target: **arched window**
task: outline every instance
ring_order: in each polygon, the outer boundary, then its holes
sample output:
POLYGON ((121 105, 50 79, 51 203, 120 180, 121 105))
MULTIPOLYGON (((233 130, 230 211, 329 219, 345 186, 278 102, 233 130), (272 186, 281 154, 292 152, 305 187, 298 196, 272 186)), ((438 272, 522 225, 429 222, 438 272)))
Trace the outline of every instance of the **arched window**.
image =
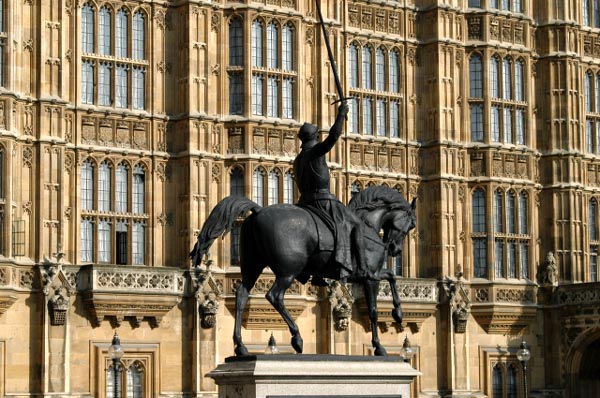
POLYGON ((499 107, 495 105, 491 107, 491 122, 490 120, 491 127, 492 141, 495 142, 501 142, 500 129, 500 109, 499 107))
POLYGON ((353 43, 349 47, 348 51, 349 73, 349 81, 350 87, 357 88, 359 83, 358 82, 358 49, 357 45, 353 43))
POLYGON ((116 108, 128 108, 128 102, 128 69, 125 65, 117 65, 115 74, 116 78, 115 84, 116 92, 116 108))
POLYGON ((98 177, 98 210, 107 212, 111 210, 110 196, 111 186, 111 174, 109 165, 105 161, 99 166, 98 177))
POLYGON ((230 196, 234 196, 241 197, 245 196, 244 178, 243 171, 239 168, 235 167, 232 171, 230 177, 230 196))
POLYGON ((145 59, 145 19, 144 14, 138 11, 134 14, 133 19, 132 32, 133 36, 132 51, 134 60, 135 59, 141 60, 145 59))
POLYGON ((400 105, 398 101, 390 101, 390 137, 395 138, 399 137, 400 129, 400 105))
POLYGON ((81 173, 81 202, 82 210, 92 210, 93 206, 94 184, 92 163, 88 160, 83 162, 81 173))
POLYGON ((104 55, 111 55, 111 44, 112 30, 111 13, 107 7, 103 6, 100 10, 99 15, 98 38, 98 48, 99 54, 104 55))
POLYGON ((100 221, 98 229, 98 262, 103 263, 109 263, 111 260, 111 226, 108 221, 100 221))
POLYGON ((252 27, 252 66, 259 67, 263 67, 263 49, 262 45, 263 41, 263 25, 261 21, 257 19, 253 22, 252 27))
POLYGON ((348 103, 349 107, 348 126, 348 132, 350 133, 359 134, 359 120, 358 99, 354 97, 349 99, 348 103))
POLYGON ((475 54, 470 57, 469 63, 469 85, 470 89, 469 93, 470 97, 478 98, 482 98, 483 96, 482 82, 483 78, 482 73, 482 63, 480 55, 475 54))
POLYGON ((370 47, 366 46, 362 48, 362 89, 372 89, 372 51, 370 47))
POLYGON ((494 232, 499 233, 503 232, 504 228, 503 217, 503 193, 499 190, 494 191, 494 232))
POLYGON ((515 99, 518 101, 525 101, 525 94, 524 71, 524 63, 522 60, 518 60, 515 65, 515 99))
POLYGON ((268 204, 271 205, 279 203, 279 175, 276 171, 272 171, 269 173, 268 184, 268 204))
POLYGON ((289 171, 284 174, 284 195, 283 199, 284 203, 291 204, 295 203, 295 197, 294 182, 292 174, 290 171, 289 171))
POLYGON ((82 38, 82 53, 94 53, 94 11, 92 7, 88 2, 82 8, 82 20, 81 24, 82 38))
POLYGON ((267 67, 272 68, 278 68, 279 64, 278 55, 278 44, 279 28, 274 22, 270 22, 267 27, 267 67))
POLYGON ((264 173, 259 169, 255 169, 253 176, 253 201, 259 205, 264 207, 264 173))
POLYGON ((516 217, 516 196, 514 192, 510 191, 506 198, 506 208, 507 228, 507 232, 512 234, 516 234, 516 225, 515 221, 516 217))
POLYGON ((115 393, 114 392, 115 385, 114 374, 115 372, 112 364, 107 367, 106 372, 106 397, 114 397, 115 393))
POLYGON ((279 82, 277 78, 273 77, 269 77, 267 81, 267 116, 272 117, 279 117, 279 101, 278 97, 279 91, 279 82))
POLYGON ((496 364, 493 368, 492 375, 492 388, 493 398, 504 398, 504 390, 502 370, 500 364, 496 364))
POLYGON ((136 109, 141 110, 145 109, 145 70, 141 67, 134 66, 132 69, 132 100, 133 108, 136 109))
POLYGON ((399 55, 397 51, 391 51, 389 61, 389 91, 395 93, 399 93, 400 83, 400 68, 399 55))
POLYGON ((81 85, 82 92, 82 103, 88 104, 92 104, 94 101, 94 67, 92 61, 83 61, 82 64, 82 87, 81 85))
POLYGON ((132 261, 134 265, 140 265, 145 263, 144 257, 145 251, 145 225, 141 222, 137 221, 133 223, 132 232, 132 261))
POLYGON ((368 135, 373 135, 373 107, 372 100, 367 97, 363 97, 363 134, 368 135))
POLYGON ((387 134, 386 117, 386 104, 385 100, 377 100, 377 136, 384 136, 387 134))
POLYGON ((586 111, 589 112, 593 112, 593 76, 591 72, 587 72, 586 75, 584 82, 585 99, 585 103, 586 111))
POLYGON ((492 98, 499 98, 499 70, 500 62, 497 56, 493 56, 490 61, 490 93, 492 98))
POLYGON ((81 251, 80 253, 81 257, 81 261, 86 262, 93 262, 93 252, 94 248, 93 241, 93 222, 88 219, 83 219, 80 225, 81 247, 81 251))
POLYGON ((133 174, 133 214, 141 214, 145 213, 145 171, 141 165, 137 165, 134 169, 133 174))
POLYGON ((282 70, 293 70, 293 28, 291 24, 287 24, 283 26, 282 33, 282 70))
POLYGON ((590 153, 593 153, 594 147, 593 142, 594 124, 593 120, 586 120, 586 151, 590 153))
MULTIPOLYGON (((598 73, 597 75, 596 73, 595 86, 595 109, 596 113, 600 113, 600 73, 598 73)), ((599 9, 600 11, 600 6, 599 9)))
POLYGON ((590 0, 583 0, 582 3, 582 9, 583 25, 587 26, 591 26, 590 19, 590 0))
POLYGON ((229 25, 229 66, 243 66, 243 31, 242 22, 240 18, 233 18, 229 25))
POLYGON ((510 58, 506 57, 503 61, 503 99, 510 100, 512 99, 512 64, 510 58))
POLYGON ((117 166, 116 173, 116 205, 115 210, 118 212, 124 213, 128 211, 128 172, 126 167, 123 163, 117 166))
POLYGON ((128 57, 128 44, 129 40, 128 35, 128 17, 126 12, 124 9, 120 9, 117 13, 116 18, 116 29, 115 33, 116 41, 116 56, 124 58, 128 57))
POLYGON ((485 192, 481 189, 476 189, 473 194, 473 233, 486 233, 486 221, 485 198, 485 192))
POLYGON ((376 50, 376 89, 379 91, 385 91, 385 53, 381 47, 376 50))
POLYGON ((143 368, 137 361, 127 369, 126 376, 126 398, 143 398, 143 368))
POLYGON ((519 234, 528 234, 528 198, 526 192, 521 192, 519 196, 519 234))
POLYGON ((589 206, 589 232, 590 240, 594 241, 598 240, 598 234, 597 215, 598 209, 596 199, 591 199, 589 206))
POLYGON ((515 365, 514 364, 510 364, 507 370, 507 393, 506 398, 517 398, 518 394, 517 393, 517 370, 515 365))

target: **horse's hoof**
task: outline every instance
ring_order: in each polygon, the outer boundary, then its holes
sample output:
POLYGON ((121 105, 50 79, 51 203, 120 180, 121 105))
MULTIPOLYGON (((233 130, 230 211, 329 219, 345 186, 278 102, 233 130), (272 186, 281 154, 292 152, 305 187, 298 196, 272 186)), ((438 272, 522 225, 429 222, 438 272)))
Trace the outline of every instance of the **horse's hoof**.
POLYGON ((392 315, 395 321, 400 324, 401 322, 402 324, 402 317, 403 319, 402 310, 399 308, 394 308, 392 311, 392 315))
POLYGON ((301 354, 303 351, 303 340, 300 335, 295 335, 297 336, 293 336, 291 342, 292 346, 297 353, 301 354))
POLYGON ((375 356, 387 356, 387 351, 381 346, 377 347, 376 346, 374 353, 375 356))
POLYGON ((238 356, 247 356, 250 354, 245 346, 246 345, 241 344, 239 345, 237 345, 235 349, 235 355, 238 356))

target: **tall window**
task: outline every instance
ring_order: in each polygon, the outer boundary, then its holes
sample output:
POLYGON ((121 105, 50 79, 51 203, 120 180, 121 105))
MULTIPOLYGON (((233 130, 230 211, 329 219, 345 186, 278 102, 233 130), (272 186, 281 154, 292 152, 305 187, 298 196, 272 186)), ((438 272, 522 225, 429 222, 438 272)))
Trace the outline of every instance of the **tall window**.
POLYGON ((284 174, 284 190, 283 203, 291 204, 295 204, 295 199, 294 180, 291 172, 289 171, 284 174))
POLYGON ((483 105, 482 101, 483 93, 483 87, 482 83, 483 79, 482 64, 481 57, 477 54, 471 56, 469 63, 469 102, 470 114, 471 140, 475 142, 483 142, 483 105))
POLYGON ((362 87, 365 89, 372 89, 372 51, 370 47, 364 46, 362 52, 362 87))
POLYGON ((588 112, 592 112, 594 108, 593 107, 593 76, 591 72, 587 72, 586 75, 584 82, 585 102, 586 111, 588 112))
POLYGON ((599 244, 598 239, 598 203, 595 198, 590 200, 589 205, 588 223, 590 247, 589 251, 590 255, 589 257, 590 261, 590 282, 594 282, 598 281, 598 248, 599 244))
POLYGON ((144 15, 140 12, 136 12, 133 16, 133 20, 132 31, 133 35, 132 50, 132 54, 134 59, 141 60, 145 59, 145 19, 144 15))
POLYGON ((348 50, 348 79, 351 90, 350 112, 348 126, 348 131, 352 133, 360 133, 367 135, 389 136, 394 138, 400 136, 401 110, 400 104, 402 100, 400 82, 400 59, 398 49, 386 50, 382 47, 378 47, 373 51, 371 43, 361 46, 356 43, 350 43, 348 50))
MULTIPOLYGON (((122 396, 129 398, 144 398, 144 379, 146 376, 143 365, 138 361, 133 361, 127 368, 122 364, 119 366, 125 371, 121 373, 121 380, 122 396)), ((115 384, 114 381, 114 371, 111 363, 106 370, 106 397, 113 397, 115 384)))
POLYGON ((145 92, 146 88, 145 72, 148 65, 146 51, 146 29, 147 19, 146 14, 140 11, 130 14, 123 8, 113 13, 106 5, 97 10, 91 3, 85 3, 82 8, 81 28, 82 32, 82 76, 81 83, 82 103, 133 109, 138 110, 144 110, 146 106, 145 92), (97 48, 95 44, 95 38, 97 34, 97 48), (97 21, 94 17, 98 13, 97 21))
POLYGON ((585 151, 592 154, 600 155, 600 118, 598 115, 600 112, 600 73, 592 73, 592 71, 586 71, 583 77, 584 109, 586 113, 585 130, 585 151))
POLYGON ((99 166, 98 183, 98 210, 105 212, 111 211, 110 195, 111 197, 111 171, 108 163, 104 162, 99 166))
POLYGON ((524 64, 522 60, 518 60, 515 64, 515 99, 518 101, 525 101, 524 88, 524 64))
POLYGON ((477 189, 473 192, 472 201, 472 209, 473 241, 474 277, 484 278, 487 277, 487 247, 486 224, 486 217, 485 194, 482 189, 477 189))
POLYGON ((471 140, 475 142, 483 142, 484 138, 483 121, 483 105, 478 103, 470 104, 471 128, 471 140))
POLYGON ((83 5, 82 10, 81 35, 82 33, 82 53, 94 53, 94 10, 90 4, 87 3, 83 5))
POLYGON ((229 25, 229 66, 243 66, 243 49, 244 45, 243 40, 243 31, 242 22, 240 18, 233 18, 229 25))
POLYGON ((479 98, 483 97, 482 81, 483 81, 482 67, 482 63, 480 55, 475 54, 470 58, 469 65, 469 77, 470 97, 479 98))
MULTIPOLYGON (((238 166, 232 169, 230 176, 230 196, 234 196, 241 197, 245 196, 244 172, 238 166)), ((232 228, 230 238, 230 265, 238 265, 240 258, 240 232, 241 222, 237 222, 232 228)))
POLYGON ((269 173, 268 184, 268 204, 271 205, 279 203, 279 175, 276 171, 272 171, 269 173))
POLYGON ((234 168, 231 173, 230 178, 230 196, 236 196, 241 197, 245 196, 244 179, 243 171, 239 168, 234 168))
MULTIPOLYGON (((100 55, 110 55, 111 51, 112 43, 111 37, 112 33, 112 16, 107 6, 103 6, 100 10, 99 15, 98 38, 98 51, 100 55)), ((93 52, 92 50, 87 52, 93 52)))
POLYGON ((124 9, 122 9, 117 12, 116 19, 116 29, 115 34, 116 46, 116 56, 124 58, 128 57, 128 44, 129 40, 128 33, 128 15, 124 9))
POLYGON ((519 398, 519 392, 523 390, 523 386, 520 383, 520 379, 519 375, 523 372, 520 367, 516 362, 497 362, 492 369, 492 393, 491 398, 519 398))
POLYGON ((252 25, 252 114, 260 116, 265 115, 269 117, 294 119, 294 112, 293 99, 295 94, 294 89, 297 73, 294 69, 294 32, 293 25, 289 23, 281 25, 271 22, 265 27, 262 21, 256 19, 252 25), (266 96, 266 101, 262 100, 266 96), (267 67, 268 71, 263 68, 267 67))
POLYGON ((119 163, 115 168, 111 168, 106 161, 99 165, 97 172, 97 186, 94 185, 94 170, 90 160, 85 160, 82 165, 81 172, 81 201, 82 217, 80 225, 80 253, 81 261, 123 264, 128 264, 131 257, 132 264, 144 264, 145 242, 144 221, 147 217, 144 206, 145 187, 144 187, 145 173, 141 165, 136 165, 132 171, 123 163, 119 163), (97 252, 95 252, 95 246, 93 242, 97 242, 97 252), (95 196, 98 202, 93 202, 95 196), (111 184, 114 177, 115 183, 111 184))
POLYGON ((499 67, 500 61, 496 56, 492 56, 490 63, 490 93, 493 98, 499 98, 499 67))
POLYGON ((385 91, 385 54, 382 48, 378 48, 376 51, 376 89, 379 91, 385 91))
POLYGON ((509 58, 505 58, 503 61, 503 99, 508 100, 512 99, 512 64, 509 58))
POLYGON ((123 213, 128 211, 128 181, 128 172, 124 164, 120 164, 116 170, 116 206, 115 211, 123 213))
POLYGON ((253 176, 253 201, 259 205, 264 207, 264 172, 259 169, 255 169, 253 176))
POLYGON ((241 115, 243 112, 243 78, 241 73, 231 73, 229 76, 229 85, 230 91, 229 100, 230 114, 237 115, 241 115))
POLYGON ((359 72, 358 63, 358 46, 354 44, 351 44, 348 49, 349 77, 349 81, 350 87, 359 88, 358 77, 358 70, 359 72))

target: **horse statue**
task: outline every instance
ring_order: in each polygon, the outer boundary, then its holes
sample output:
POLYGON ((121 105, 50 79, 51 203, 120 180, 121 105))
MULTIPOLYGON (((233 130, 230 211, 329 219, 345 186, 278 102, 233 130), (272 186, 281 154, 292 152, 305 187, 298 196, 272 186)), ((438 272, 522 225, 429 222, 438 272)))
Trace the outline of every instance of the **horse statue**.
MULTIPOLYGON (((322 241, 331 245, 334 241, 331 231, 326 228, 316 228, 320 220, 301 207, 288 204, 277 204, 263 208, 245 197, 229 196, 217 204, 202 227, 196 243, 190 255, 194 265, 198 266, 216 238, 230 231, 237 218, 251 212, 242 223, 240 238, 240 264, 242 280, 236 292, 235 324, 233 338, 236 356, 248 355, 248 351, 242 340, 241 333, 242 314, 247 304, 250 292, 265 267, 269 266, 275 276, 275 281, 265 297, 280 314, 287 324, 292 335, 291 344, 297 353, 302 353, 303 341, 298 328, 285 306, 284 295, 295 279, 305 284, 310 276, 339 280, 339 268, 332 264, 332 251, 320 249, 322 241)), ((379 341, 377 325, 377 299, 380 280, 387 280, 390 284, 394 308, 391 315, 399 324, 403 318, 394 274, 383 265, 388 256, 400 256, 404 238, 415 225, 416 219, 415 212, 416 202, 408 203, 398 191, 382 186, 375 186, 360 192, 354 196, 348 206, 366 225, 364 237, 365 242, 367 269, 376 278, 349 276, 348 281, 362 284, 368 308, 372 334, 372 343, 375 355, 386 356, 386 351, 379 341)))

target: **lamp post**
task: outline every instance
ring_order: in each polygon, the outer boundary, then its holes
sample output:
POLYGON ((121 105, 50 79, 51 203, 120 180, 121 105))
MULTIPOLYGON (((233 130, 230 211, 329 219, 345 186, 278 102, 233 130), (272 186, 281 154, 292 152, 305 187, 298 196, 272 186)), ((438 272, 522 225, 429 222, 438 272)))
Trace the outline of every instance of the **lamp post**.
POLYGON ((524 398, 528 398, 528 394, 527 377, 526 372, 527 368, 527 364, 531 357, 531 353, 528 348, 527 343, 523 340, 517 353, 517 359, 521 362, 522 366, 523 376, 524 394, 524 398))
POLYGON ((113 374, 114 398, 121 398, 121 391, 120 378, 121 370, 120 361, 124 354, 123 348, 120 344, 120 340, 118 336, 116 330, 110 348, 109 346, 108 353, 109 357, 112 361, 113 365, 113 374))
POLYGON ((411 346, 407 334, 403 343, 402 348, 400 351, 401 355, 401 357, 403 357, 405 362, 410 362, 411 359, 415 352, 413 348, 411 346))

